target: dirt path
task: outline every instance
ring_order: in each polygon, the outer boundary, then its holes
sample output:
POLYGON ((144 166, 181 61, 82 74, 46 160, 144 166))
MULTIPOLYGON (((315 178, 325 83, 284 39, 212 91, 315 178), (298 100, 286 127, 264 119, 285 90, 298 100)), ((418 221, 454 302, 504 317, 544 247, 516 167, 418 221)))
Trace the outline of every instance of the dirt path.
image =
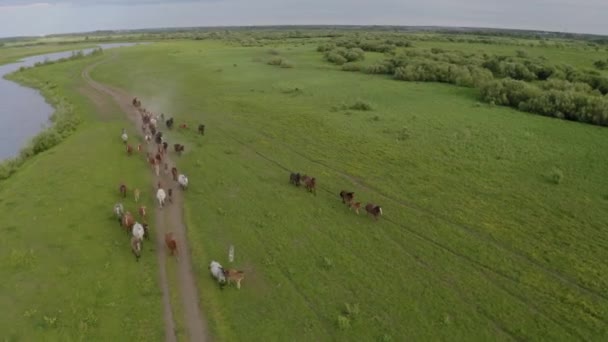
MULTIPOLYGON (((183 217, 183 195, 177 183, 172 180, 171 175, 166 175, 161 171, 159 178, 151 171, 154 175, 154 181, 150 188, 150 194, 155 197, 157 181, 160 181, 164 189, 173 188, 173 203, 167 203, 163 209, 156 207, 155 214, 157 227, 152 227, 152 230, 156 230, 156 248, 159 266, 159 282, 162 290, 166 341, 176 341, 175 326, 170 300, 167 273, 165 265, 167 261, 178 263, 178 274, 179 292, 184 310, 184 320, 189 341, 198 342, 210 340, 205 320, 198 305, 199 301, 198 293, 192 268, 190 253, 186 238, 186 227, 183 217), (178 244, 178 251, 179 257, 167 259, 167 251, 164 240, 164 234, 169 231, 173 232, 178 244)), ((133 123, 135 130, 130 130, 143 138, 139 112, 130 104, 133 96, 119 89, 96 82, 90 76, 90 71, 98 65, 107 61, 106 60, 93 64, 83 70, 82 76, 92 91, 107 98, 109 96, 127 116, 133 123)), ((155 143, 150 143, 147 147, 148 151, 155 154, 155 143)), ((171 167, 175 165, 168 154, 164 159, 171 167)), ((99 103, 99 95, 92 98, 95 103, 99 103)), ((86 91, 85 95, 91 92, 86 91)))

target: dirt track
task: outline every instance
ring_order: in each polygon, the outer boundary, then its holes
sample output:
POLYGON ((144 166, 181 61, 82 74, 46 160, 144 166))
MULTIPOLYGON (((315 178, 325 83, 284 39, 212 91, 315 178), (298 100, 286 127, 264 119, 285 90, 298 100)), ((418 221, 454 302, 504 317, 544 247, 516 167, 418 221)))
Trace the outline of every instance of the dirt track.
MULTIPOLYGON (((150 191, 142 191, 154 196, 155 204, 156 185, 159 180, 164 188, 173 188, 173 203, 167 203, 163 209, 155 207, 156 227, 151 227, 156 237, 156 248, 159 266, 159 282, 162 290, 166 341, 176 341, 175 323, 169 293, 169 287, 165 263, 170 262, 178 262, 178 271, 179 295, 182 301, 184 316, 185 327, 189 341, 210 341, 206 323, 198 305, 199 301, 197 288, 192 270, 190 254, 186 238, 186 227, 183 217, 183 195, 177 183, 172 180, 171 175, 166 175, 161 171, 159 178, 150 170, 154 175, 154 182, 150 186, 150 191), (164 233, 172 230, 178 243, 179 258, 170 257, 167 261, 167 251, 164 241, 164 233)), ((131 135, 135 133, 143 138, 143 134, 139 128, 141 124, 139 112, 131 105, 133 96, 119 89, 96 82, 90 76, 90 71, 98 65, 106 61, 106 60, 88 66, 82 73, 82 77, 87 83, 88 89, 84 89, 80 92, 90 98, 102 113, 109 107, 99 100, 114 101, 120 109, 131 121, 134 129, 128 130, 131 135)), ((155 148, 156 144, 150 143, 147 147, 149 152, 156 153, 155 148)), ((171 166, 175 165, 168 154, 164 159, 171 166)))

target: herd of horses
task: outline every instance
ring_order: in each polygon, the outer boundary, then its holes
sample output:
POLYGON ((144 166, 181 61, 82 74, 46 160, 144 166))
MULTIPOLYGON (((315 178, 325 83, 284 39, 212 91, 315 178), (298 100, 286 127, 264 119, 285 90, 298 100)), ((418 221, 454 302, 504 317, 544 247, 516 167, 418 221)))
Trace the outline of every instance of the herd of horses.
MULTIPOLYGON (((142 123, 141 127, 145 138, 145 143, 149 145, 153 138, 156 145, 156 154, 147 152, 147 160, 159 178, 161 165, 165 174, 171 173, 172 179, 180 186, 182 190, 186 190, 188 185, 188 178, 183 174, 179 173, 175 165, 169 170, 169 165, 165 158, 168 152, 168 143, 162 133, 157 126, 158 120, 164 120, 164 113, 157 116, 143 107, 141 102, 138 98, 134 98, 132 104, 139 112, 142 123)), ((130 211, 125 211, 123 204, 119 202, 115 204, 114 211, 120 224, 131 237, 131 249, 138 262, 140 258, 144 239, 149 239, 149 228, 146 217, 146 207, 142 205, 138 210, 142 223, 138 223, 130 211)), ((234 283, 239 290, 240 283, 244 277, 244 272, 236 269, 224 269, 217 261, 212 261, 209 267, 212 276, 216 278, 222 289, 227 284, 234 283)), ((171 204, 173 189, 169 187, 166 192, 159 180, 156 189, 156 198, 161 209, 163 208, 167 199, 171 204)), ((169 231, 165 235, 165 243, 171 255, 177 256, 178 244, 173 232, 169 231)), ((128 142, 127 132, 123 128, 121 136, 122 141, 126 145, 127 155, 130 156, 135 152, 133 147, 128 142)), ((173 144, 176 155, 181 155, 185 150, 185 146, 181 144, 173 144)), ((119 186, 120 197, 127 198, 127 187, 124 183, 119 186)), ((175 120, 171 118, 165 121, 166 129, 172 129, 175 120)), ((139 189, 133 189, 135 202, 138 203, 141 193, 139 189)), ((198 133, 205 135, 205 125, 201 123, 198 127, 198 133)), ((142 144, 137 144, 137 154, 142 152, 142 144)), ((181 124, 179 129, 188 129, 187 124, 181 124)))
MULTIPOLYGON (((302 173, 290 173, 290 177, 289 182, 297 187, 301 186, 302 184, 305 186, 306 190, 316 195, 316 178, 300 174, 302 173)), ((353 208, 358 215, 361 207, 361 202, 355 202, 354 197, 354 192, 346 190, 342 190, 339 194, 340 198, 342 199, 342 203, 347 205, 351 211, 353 208)), ((376 221, 382 214, 382 208, 378 205, 371 203, 367 203, 364 207, 368 215, 371 215, 376 221)))

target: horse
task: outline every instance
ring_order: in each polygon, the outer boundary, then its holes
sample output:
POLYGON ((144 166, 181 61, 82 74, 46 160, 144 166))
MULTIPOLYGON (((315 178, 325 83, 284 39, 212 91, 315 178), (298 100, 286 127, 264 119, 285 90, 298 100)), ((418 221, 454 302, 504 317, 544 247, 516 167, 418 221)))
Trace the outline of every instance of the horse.
POLYGON ((159 162, 155 162, 154 165, 155 174, 158 176, 156 177, 160 176, 160 166, 159 162))
POLYGON ((314 177, 310 177, 306 175, 303 175, 302 178, 301 178, 304 183, 307 190, 312 193, 316 195, 316 180, 314 177))
POLYGON ((290 176, 290 183, 293 184, 298 187, 301 185, 301 174, 299 173, 291 173, 290 176))
POLYGON ((158 162, 159 163, 163 162, 162 161, 162 157, 160 153, 157 153, 155 156, 155 158, 158 162))
POLYGON ((143 220, 146 216, 146 206, 140 206, 140 208, 138 210, 140 216, 143 220))
POLYGON ((132 251, 136 258, 136 261, 139 261, 139 259, 141 256, 142 245, 142 241, 134 236, 131 239, 131 247, 132 251))
POLYGON ((211 261, 211 262, 208 268, 209 268, 211 275, 217 280, 219 284, 221 290, 226 284, 226 276, 225 278, 224 270, 220 263, 216 261, 211 261))
POLYGON ((185 190, 187 188, 188 184, 188 179, 185 175, 181 174, 178 177, 178 182, 183 190, 185 190))
POLYGON ((124 144, 126 144, 128 139, 128 136, 125 130, 123 128, 123 131, 121 135, 121 139, 122 139, 124 144))
POLYGON ((378 216, 379 216, 383 214, 381 207, 377 205, 370 203, 369 203, 364 207, 369 216, 369 214, 373 215, 374 219, 378 220, 378 216))
POLYGON ((345 190, 342 190, 339 195, 342 199, 343 204, 350 204, 354 198, 354 192, 349 192, 345 190))
POLYGON ((146 134, 144 140, 145 138, 146 143, 149 143, 152 139, 151 135, 146 134))
POLYGON ((113 209, 114 212, 120 224, 122 224, 122 218, 124 214, 124 208, 122 203, 116 203, 113 209))
POLYGON ((146 223, 144 219, 144 222, 142 224, 144 231, 144 236, 148 241, 149 239, 149 227, 147 223, 147 221, 146 223))
POLYGON ((168 129, 172 129, 174 123, 174 119, 172 118, 169 119, 165 122, 168 129))
POLYGON ((173 232, 169 232, 165 234, 165 241, 167 246, 170 251, 171 256, 172 255, 177 254, 177 242, 174 237, 173 234, 173 232))
POLYGON ((136 188, 135 190, 134 188, 134 199, 136 203, 139 201, 140 195, 140 190, 136 188))
POLYGON ((182 155, 180 154, 184 151, 185 147, 184 145, 178 144, 174 144, 174 149, 177 154, 178 152, 178 155, 182 155))
POLYGON ((119 188, 119 191, 123 198, 126 198, 127 188, 125 184, 121 184, 119 188))
POLYGON ((176 181, 178 180, 178 172, 176 167, 174 167, 171 169, 172 177, 173 175, 173 180, 176 181))
POLYGON ((204 124, 200 124, 198 127, 198 132, 202 135, 204 135, 205 130, 205 126, 204 124))
POLYGON ((165 191, 161 188, 160 187, 157 191, 157 195, 156 196, 159 203, 159 207, 162 209, 163 205, 164 207, 164 203, 166 196, 166 195, 165 191))
POLYGON ((242 271, 234 269, 227 269, 229 270, 224 270, 224 275, 227 280, 227 284, 234 283, 236 284, 237 289, 240 289, 240 283, 244 278, 244 271, 242 271))
POLYGON ((132 230, 132 235, 137 238, 141 240, 144 238, 145 232, 144 227, 139 223, 137 222, 133 225, 132 230))
POLYGON ((125 229, 128 234, 132 229, 132 228, 135 223, 135 221, 131 213, 129 212, 127 212, 123 215, 122 220, 122 225, 125 229))
POLYGON ((170 203, 174 203, 172 201, 172 195, 173 191, 172 188, 169 188, 168 191, 168 198, 170 203))
POLYGON ((163 152, 166 154, 168 150, 168 143, 165 141, 163 141, 162 144, 163 152))
POLYGON ((184 124, 180 124, 179 128, 182 129, 186 129, 188 128, 187 124, 183 123, 184 124))
POLYGON ((357 215, 359 215, 359 210, 361 206, 361 202, 351 202, 347 205, 349 205, 349 210, 350 210, 354 208, 357 215))
POLYGON ((127 144, 127 153, 128 155, 132 155, 133 151, 133 149, 131 145, 129 144, 127 144))

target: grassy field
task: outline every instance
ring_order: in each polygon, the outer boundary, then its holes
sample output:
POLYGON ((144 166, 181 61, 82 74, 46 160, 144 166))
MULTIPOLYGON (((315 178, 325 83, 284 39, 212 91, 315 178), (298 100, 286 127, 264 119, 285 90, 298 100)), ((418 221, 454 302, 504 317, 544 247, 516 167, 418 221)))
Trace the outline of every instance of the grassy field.
MULTIPOLYGON (((531 115, 509 109, 479 104, 475 90, 440 84, 397 82, 385 77, 344 72, 322 60, 314 45, 273 47, 294 65, 293 69, 268 65, 269 48, 228 47, 212 42, 178 42, 135 47, 117 52, 117 57, 92 72, 95 79, 128 89, 143 99, 145 105, 191 125, 206 123, 208 132, 203 138, 191 131, 170 133, 170 141, 185 143, 187 152, 178 166, 190 177, 186 214, 203 304, 215 335, 221 340, 556 340, 602 340, 608 338, 608 287, 606 259, 606 206, 608 202, 608 131, 603 128, 531 115), (219 290, 208 274, 207 265, 212 258, 228 266, 227 249, 232 243, 237 250, 234 266, 247 271, 242 290, 219 290), (354 190, 359 201, 381 204, 385 215, 377 222, 343 207, 337 194, 341 189, 354 190), (320 187, 317 197, 288 185, 288 169, 316 176, 320 187), (358 101, 370 103, 372 111, 343 110, 358 101)), ((557 53, 533 49, 559 64, 563 55, 584 57, 586 51, 557 53)))
MULTIPOLYGON (((49 97, 66 97, 85 120, 79 130, 60 145, 29 160, 8 180, 0 181, 0 231, 3 237, 0 242, 0 341, 105 341, 114 340, 153 341, 162 339, 163 330, 159 288, 157 282, 158 267, 153 242, 145 243, 142 259, 138 264, 131 253, 128 238, 113 216, 113 204, 119 201, 118 186, 124 180, 129 186, 142 188, 142 199, 150 208, 153 204, 151 192, 146 185, 151 183, 144 161, 135 157, 127 158, 119 134, 126 121, 116 107, 100 121, 93 105, 78 92, 82 84, 79 71, 95 59, 87 59, 31 69, 18 76, 27 79, 53 83, 44 94, 49 97)), ((132 194, 124 202, 126 209, 135 211, 132 194)), ((23 50, 29 55, 35 52, 23 50)))
POLYGON ((53 44, 28 47, 0 47, 0 65, 19 61, 22 58, 35 55, 57 52, 75 50, 90 48, 95 46, 95 44, 86 43, 82 43, 76 44, 53 44))

